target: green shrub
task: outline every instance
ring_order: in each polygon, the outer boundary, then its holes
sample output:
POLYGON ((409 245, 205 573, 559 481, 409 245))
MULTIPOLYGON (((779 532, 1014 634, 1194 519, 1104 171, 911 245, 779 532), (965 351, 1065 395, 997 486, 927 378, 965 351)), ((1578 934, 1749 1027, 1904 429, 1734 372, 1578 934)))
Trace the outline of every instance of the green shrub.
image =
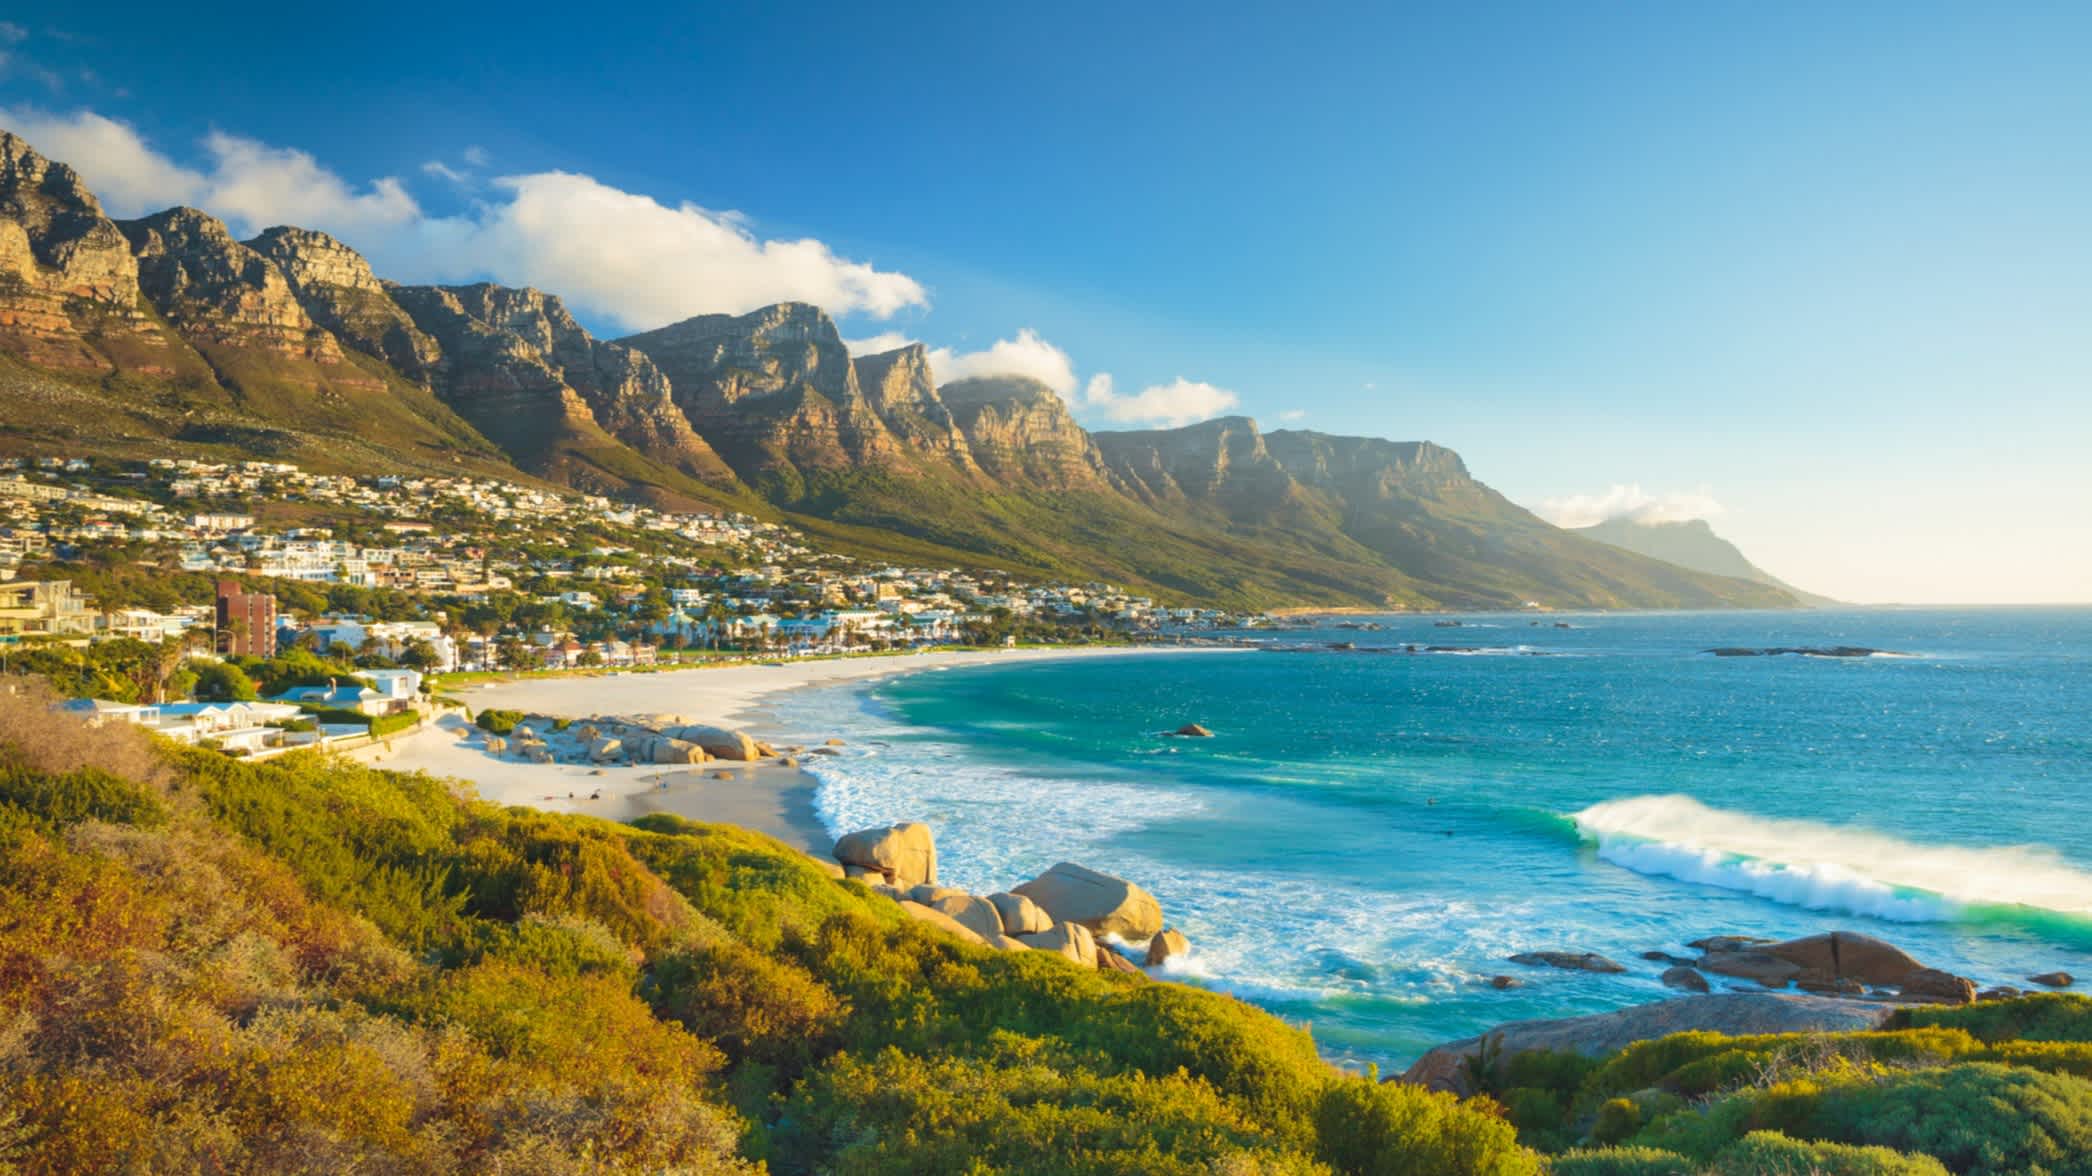
POLYGON ((161 825, 169 818, 166 807, 154 791, 91 766, 58 775, 48 775, 0 763, 0 805, 9 806, 44 828, 53 829, 91 820, 140 825, 161 825))
POLYGON ((1897 1010, 1888 1025, 1891 1029, 1933 1027, 1962 1030, 1989 1045, 2009 1041, 2092 1042, 2092 998, 2061 993, 2038 993, 2008 1000, 1979 1002, 1962 1006, 1913 1006, 1897 1010))
POLYGON ((1696 1170, 1690 1162, 1676 1153, 1645 1147, 1614 1147, 1570 1152, 1553 1159, 1550 1170, 1554 1176, 1695 1176, 1696 1170))
POLYGON ((1632 1099, 1621 1097, 1608 1100, 1600 1106, 1592 1130, 1592 1139, 1601 1144, 1615 1144, 1627 1140, 1639 1131, 1643 1124, 1643 1109, 1632 1099))
POLYGON ((1963 1056, 1966 1061, 1991 1061, 2012 1066, 2070 1075, 2092 1080, 2092 1042, 2014 1041, 1975 1051, 1963 1056))
POLYGON ((1773 1132, 1754 1132, 1717 1155, 1709 1171, 1711 1176, 1946 1176, 1947 1169, 1930 1156, 1912 1156, 1881 1147, 1862 1147, 1832 1143, 1798 1141, 1773 1132))
POLYGON ((370 731, 373 737, 381 738, 413 728, 420 724, 421 716, 417 713, 409 711, 373 717, 370 721, 370 731))
POLYGON ((526 717, 520 711, 489 708, 477 712, 474 718, 475 725, 491 734, 505 736, 511 734, 516 726, 526 717))
POLYGON ((1320 1158, 1340 1171, 1372 1176, 1425 1172, 1451 1174, 1537 1174, 1544 1170, 1536 1156, 1518 1147, 1511 1125, 1474 1102, 1462 1103, 1452 1096, 1404 1084, 1349 1080, 1330 1083, 1313 1114, 1320 1158))

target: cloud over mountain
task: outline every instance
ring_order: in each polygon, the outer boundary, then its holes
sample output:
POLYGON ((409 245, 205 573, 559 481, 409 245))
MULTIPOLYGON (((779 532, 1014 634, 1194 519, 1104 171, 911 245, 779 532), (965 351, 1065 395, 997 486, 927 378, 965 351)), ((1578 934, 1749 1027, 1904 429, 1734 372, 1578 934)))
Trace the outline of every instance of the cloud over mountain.
POLYGON ((1704 488, 1696 491, 1650 494, 1638 484, 1615 484, 1598 493, 1567 495, 1548 499, 1532 506, 1534 513, 1556 525, 1567 528, 1579 528, 1623 518, 1638 522, 1661 523, 1713 518, 1723 513, 1724 507, 1704 488))
POLYGON ((324 230, 354 245, 384 271, 407 281, 455 282, 482 279, 552 289, 578 310, 628 328, 649 328, 704 312, 740 313, 780 301, 809 301, 837 314, 860 313, 880 317, 929 302, 925 288, 910 276, 839 256, 817 238, 762 240, 746 217, 685 202, 671 206, 576 173, 552 171, 496 177, 465 213, 432 216, 394 176, 357 186, 321 165, 308 153, 216 131, 203 138, 200 163, 186 166, 159 150, 128 124, 83 109, 67 115, 18 107, 0 110, 0 121, 53 156, 73 164, 117 216, 134 216, 181 203, 201 207, 246 235, 279 223, 324 230))
POLYGON ((1071 400, 1078 385, 1074 366, 1067 353, 1027 327, 1020 330, 1014 338, 998 340, 985 349, 962 353, 946 346, 929 351, 929 358, 936 381, 941 384, 964 378, 1006 375, 1027 376, 1045 384, 1064 400, 1071 400))
POLYGON ((1176 427, 1222 415, 1239 405, 1239 397, 1233 392, 1202 381, 1193 381, 1180 377, 1167 384, 1149 386, 1131 395, 1118 393, 1111 373, 1098 373, 1089 380, 1084 391, 1083 406, 1096 411, 1115 423, 1176 427))

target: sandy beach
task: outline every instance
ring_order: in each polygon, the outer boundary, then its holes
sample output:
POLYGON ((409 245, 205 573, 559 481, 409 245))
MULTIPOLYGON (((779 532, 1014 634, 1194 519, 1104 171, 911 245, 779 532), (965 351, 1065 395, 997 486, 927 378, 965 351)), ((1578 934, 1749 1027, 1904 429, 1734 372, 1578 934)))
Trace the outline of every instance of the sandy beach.
MULTIPOLYGON (((736 824, 763 832, 807 852, 825 855, 833 843, 813 812, 816 778, 804 770, 774 764, 711 763, 699 768, 565 763, 535 764, 488 755, 483 732, 453 714, 408 735, 348 754, 361 761, 393 770, 416 771, 470 781, 482 798, 498 803, 628 820, 653 812, 669 812, 697 821, 736 824), (733 779, 714 778, 719 771, 732 772, 733 779)), ((500 708, 581 719, 596 716, 674 713, 689 721, 736 727, 771 743, 817 745, 832 737, 849 738, 850 731, 778 731, 764 707, 779 694, 953 666, 996 665, 1071 658, 1233 652, 1227 649, 1119 648, 916 653, 584 677, 518 678, 461 692, 473 710, 500 708)))

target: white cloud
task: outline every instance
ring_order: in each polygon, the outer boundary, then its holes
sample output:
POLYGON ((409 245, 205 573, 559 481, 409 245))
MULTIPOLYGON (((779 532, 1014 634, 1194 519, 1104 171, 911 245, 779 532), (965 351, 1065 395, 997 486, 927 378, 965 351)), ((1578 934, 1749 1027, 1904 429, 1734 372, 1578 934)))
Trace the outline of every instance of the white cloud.
MULTIPOLYGON (((836 314, 862 313, 880 317, 929 302, 927 292, 913 278, 840 257, 818 239, 761 240, 746 216, 685 203, 672 206, 568 172, 509 175, 492 180, 493 197, 454 217, 433 217, 422 209, 397 178, 385 177, 359 188, 319 164, 310 154, 219 132, 206 136, 202 166, 178 165, 126 124, 84 110, 64 116, 18 107, 0 110, 0 119, 47 155, 73 164, 116 216, 133 216, 177 204, 192 204, 224 219, 243 237, 276 223, 330 231, 369 256, 380 273, 405 281, 490 280, 553 290, 579 310, 629 328, 647 328, 706 312, 738 313, 779 301, 808 301, 836 314)), ((487 157, 475 147, 463 155, 468 163, 487 157)))
POLYGON ((29 36, 28 30, 22 25, 9 21, 0 21, 0 44, 11 45, 19 43, 29 36))
POLYGON ((1278 414, 1279 419, 1284 422, 1295 422, 1304 419, 1307 414, 1304 409, 1290 409, 1278 414))
POLYGON ((1543 501, 1533 507, 1534 513, 1559 527, 1580 528, 1619 518, 1651 523, 1674 522, 1712 518, 1723 513, 1724 508, 1705 487, 1696 491, 1649 494, 1638 484, 1615 484, 1598 493, 1561 496, 1543 501))
POLYGON ((490 160, 489 154, 483 147, 472 145, 465 148, 462 155, 464 162, 473 167, 486 167, 490 160))
POLYGON ((984 350, 959 354, 950 348, 935 348, 928 353, 935 381, 941 384, 964 378, 1004 375, 1026 376, 1045 384, 1064 400, 1068 400, 1076 390, 1077 381, 1073 365, 1067 353, 1039 336, 1035 330, 1027 327, 1020 330, 1015 338, 999 340, 984 350))
POLYGON ((898 331, 886 331, 864 338, 843 340, 851 356, 876 355, 910 345, 917 341, 898 331))
POLYGON ((1112 422, 1150 424, 1165 427, 1182 426, 1221 415, 1239 405, 1239 397, 1233 392, 1208 383, 1178 378, 1168 384, 1150 386, 1133 395, 1118 394, 1110 373, 1098 373, 1089 380, 1083 395, 1083 406, 1097 410, 1112 422))
POLYGON ((441 160, 428 160, 421 165, 421 171, 425 174, 457 184, 465 183, 469 177, 465 172, 452 168, 441 160))

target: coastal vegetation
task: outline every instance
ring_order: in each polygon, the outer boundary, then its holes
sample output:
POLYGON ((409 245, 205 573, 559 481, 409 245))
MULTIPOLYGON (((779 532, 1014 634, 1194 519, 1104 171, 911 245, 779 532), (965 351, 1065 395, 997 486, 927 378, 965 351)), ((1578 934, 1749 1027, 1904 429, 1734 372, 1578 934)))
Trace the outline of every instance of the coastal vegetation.
POLYGON ((659 816, 633 826, 484 805, 429 777, 389 774, 303 752, 261 764, 154 745, 142 732, 54 720, 40 697, 0 694, 0 1160, 24 1171, 84 1170, 775 1171, 1541 1171, 1491 1105, 1344 1075, 1321 1062, 1309 1035, 1222 994, 1075 969, 1044 953, 998 953, 959 943, 766 836, 659 816))

